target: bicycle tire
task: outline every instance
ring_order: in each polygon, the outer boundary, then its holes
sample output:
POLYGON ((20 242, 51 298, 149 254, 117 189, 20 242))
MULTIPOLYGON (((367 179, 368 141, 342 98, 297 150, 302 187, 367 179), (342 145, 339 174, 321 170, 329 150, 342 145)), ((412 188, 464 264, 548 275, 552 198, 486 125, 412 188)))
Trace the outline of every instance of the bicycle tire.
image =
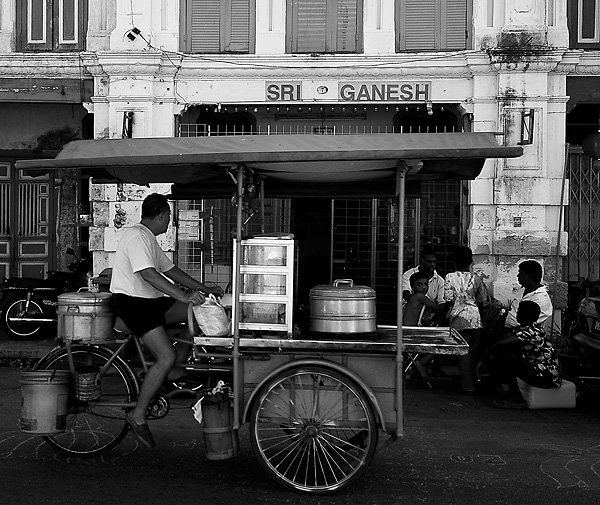
POLYGON ((325 367, 305 366, 288 370, 277 376, 264 385, 252 407, 250 422, 250 439, 255 454, 268 474, 283 486, 298 492, 324 495, 339 491, 349 486, 363 474, 372 460, 378 441, 378 428, 371 403, 359 385, 343 374, 325 367))
MULTIPOLYGON (((131 404, 136 401, 139 390, 139 385, 130 367, 117 356, 99 381, 100 397, 97 401, 82 402, 77 400, 75 396, 74 387, 70 387, 67 409, 66 428, 64 433, 44 436, 44 440, 57 451, 67 455, 92 458, 108 452, 121 442, 130 430, 125 419, 126 406, 110 406, 102 404, 103 400, 115 403, 131 404)), ((112 358, 113 354, 110 350, 100 347, 84 345, 75 345, 70 348, 75 367, 92 365, 101 368, 112 358)), ((63 348, 52 351, 35 365, 36 370, 70 370, 68 351, 63 348)))

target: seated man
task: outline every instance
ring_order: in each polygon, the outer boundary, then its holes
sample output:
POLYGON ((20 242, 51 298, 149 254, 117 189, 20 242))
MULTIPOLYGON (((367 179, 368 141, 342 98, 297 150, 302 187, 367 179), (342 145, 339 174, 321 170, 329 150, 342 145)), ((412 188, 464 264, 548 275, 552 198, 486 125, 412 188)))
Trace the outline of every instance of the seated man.
POLYGON ((542 283, 542 276, 543 272, 540 263, 534 260, 525 260, 519 264, 517 279, 522 288, 519 292, 517 299, 510 302, 508 307, 503 307, 504 316, 500 316, 493 318, 492 322, 488 319, 484 325, 485 329, 480 346, 482 351, 504 336, 502 335, 519 325, 516 318, 518 306, 520 301, 533 301, 540 307, 540 313, 537 321, 543 328, 547 321, 552 314, 553 308, 547 289, 542 283))
MULTIPOLYGON (((204 301, 204 295, 211 293, 221 296, 223 292, 220 287, 210 288, 197 281, 176 267, 161 249, 155 237, 166 232, 170 221, 170 209, 167 197, 155 193, 146 197, 142 205, 141 222, 125 230, 118 244, 115 255, 110 290, 112 294, 112 310, 143 342, 153 355, 155 361, 144 378, 135 408, 127 414, 127 421, 140 440, 149 447, 154 447, 155 443, 146 421, 148 405, 167 377, 171 382, 186 374, 173 365, 184 363, 189 355, 192 345, 180 345, 175 349, 163 325, 186 321, 188 303, 198 305, 204 301), (179 284, 195 291, 188 293, 175 285, 179 284)), ((182 340, 192 341, 186 324, 180 336, 182 340)))
POLYGON ((556 353, 542 326, 538 322, 540 311, 539 305, 532 301, 523 301, 518 305, 517 320, 520 325, 508 333, 501 339, 486 350, 476 368, 477 374, 481 368, 482 362, 490 356, 492 363, 492 376, 498 384, 505 384, 509 387, 508 392, 512 398, 493 402, 494 406, 501 408, 525 408, 526 405, 517 385, 517 377, 534 387, 543 388, 551 388, 560 387, 561 381, 559 365, 556 353))
POLYGON ((553 308, 547 289, 541 282, 543 273, 541 264, 534 260, 525 260, 519 264, 517 279, 523 289, 521 293, 521 298, 512 304, 506 319, 506 326, 510 328, 517 327, 519 324, 517 320, 517 312, 520 301, 533 301, 539 306, 540 312, 537 322, 543 326, 552 314, 553 308))

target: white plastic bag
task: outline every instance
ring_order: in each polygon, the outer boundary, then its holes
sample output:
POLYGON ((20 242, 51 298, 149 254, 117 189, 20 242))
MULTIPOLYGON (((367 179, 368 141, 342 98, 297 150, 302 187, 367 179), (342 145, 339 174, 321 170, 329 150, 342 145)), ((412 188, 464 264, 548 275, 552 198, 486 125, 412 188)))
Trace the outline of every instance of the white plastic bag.
POLYGON ((206 336, 211 337, 226 336, 230 334, 230 321, 225 309, 212 294, 207 296, 203 304, 194 306, 193 311, 197 322, 200 329, 206 336))

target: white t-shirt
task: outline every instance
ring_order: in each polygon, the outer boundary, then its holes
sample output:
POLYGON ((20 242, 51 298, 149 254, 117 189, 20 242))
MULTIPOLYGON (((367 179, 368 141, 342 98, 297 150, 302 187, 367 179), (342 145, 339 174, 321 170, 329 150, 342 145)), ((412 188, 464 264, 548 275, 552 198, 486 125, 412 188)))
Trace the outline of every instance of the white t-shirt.
POLYGON ((137 223, 126 230, 120 240, 117 247, 114 261, 110 289, 111 293, 120 293, 135 297, 148 298, 158 298, 164 296, 163 292, 155 288, 143 279, 140 272, 146 268, 153 267, 160 273, 167 272, 175 266, 161 249, 154 234, 145 226, 137 223))
MULTIPOLYGON (((432 300, 439 304, 444 304, 444 280, 434 269, 433 276, 429 279, 428 286, 427 296, 432 300)), ((419 265, 404 272, 402 290, 412 293, 412 289, 410 285, 410 277, 419 270, 419 265)))
POLYGON ((517 296, 517 299, 513 302, 510 310, 507 316, 505 324, 506 327, 514 327, 519 326, 516 317, 519 301, 532 301, 538 304, 540 308, 540 315, 537 321, 538 324, 544 325, 545 323, 552 314, 553 308, 546 286, 540 286, 539 288, 523 296, 524 288, 520 289, 519 294, 521 297, 517 296))

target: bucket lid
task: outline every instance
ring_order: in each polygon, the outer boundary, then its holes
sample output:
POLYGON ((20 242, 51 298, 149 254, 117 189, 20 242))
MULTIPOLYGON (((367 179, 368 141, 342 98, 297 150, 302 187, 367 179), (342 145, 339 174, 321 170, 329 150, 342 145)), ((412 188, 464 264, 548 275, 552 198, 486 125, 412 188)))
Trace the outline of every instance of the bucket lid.
POLYGON ((107 292, 98 292, 82 291, 80 292, 70 292, 59 295, 57 299, 59 305, 67 305, 71 304, 78 305, 100 305, 109 304, 112 294, 107 292))
POLYGON ((355 285, 351 279, 336 279, 333 284, 316 286, 311 289, 309 295, 311 297, 319 297, 354 298, 375 297, 375 290, 369 286, 355 285))

